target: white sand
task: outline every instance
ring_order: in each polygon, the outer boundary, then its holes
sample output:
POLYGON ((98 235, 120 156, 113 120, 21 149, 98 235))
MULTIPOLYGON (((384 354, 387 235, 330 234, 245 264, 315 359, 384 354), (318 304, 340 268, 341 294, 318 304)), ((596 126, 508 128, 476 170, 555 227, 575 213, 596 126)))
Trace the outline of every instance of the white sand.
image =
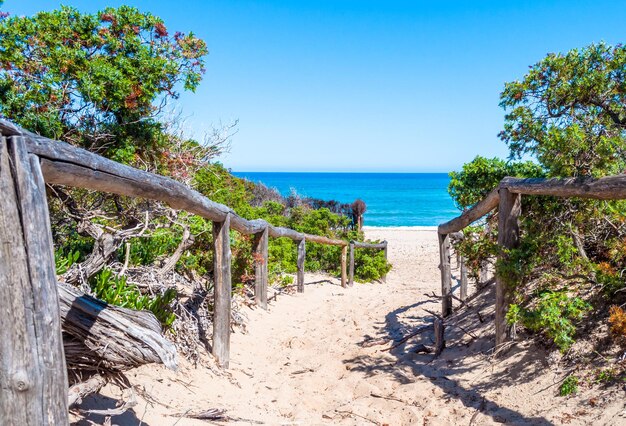
MULTIPOLYGON (((249 322, 247 335, 238 330, 232 336, 230 377, 214 375, 208 368, 195 368, 183 362, 178 375, 159 366, 147 366, 130 373, 131 382, 143 393, 135 410, 113 419, 113 424, 186 425, 207 425, 204 421, 175 417, 174 414, 221 408, 234 420, 228 424, 330 424, 448 425, 533 424, 626 424, 626 419, 617 415, 624 405, 607 396, 595 407, 585 406, 585 394, 569 399, 555 396, 562 371, 544 361, 547 354, 537 350, 526 351, 527 344, 514 348, 503 358, 493 359, 488 356, 493 340, 489 294, 485 295, 485 302, 458 320, 459 327, 449 326, 446 332, 448 347, 437 360, 431 355, 410 352, 418 343, 432 344, 430 331, 388 352, 389 344, 362 348, 357 344, 368 338, 400 338, 433 318, 424 309, 439 312, 441 304, 425 297, 424 293, 438 292, 440 286, 436 232, 432 229, 370 228, 366 230, 369 239, 388 239, 390 260, 394 266, 386 283, 360 284, 344 290, 334 278, 330 283, 306 285, 304 294, 278 296, 267 312, 257 309, 248 312, 249 322)), ((307 283, 327 278, 307 274, 307 283)), ((108 387, 103 394, 116 397, 116 389, 108 387)), ((104 397, 97 400, 99 407, 112 402, 104 397)))

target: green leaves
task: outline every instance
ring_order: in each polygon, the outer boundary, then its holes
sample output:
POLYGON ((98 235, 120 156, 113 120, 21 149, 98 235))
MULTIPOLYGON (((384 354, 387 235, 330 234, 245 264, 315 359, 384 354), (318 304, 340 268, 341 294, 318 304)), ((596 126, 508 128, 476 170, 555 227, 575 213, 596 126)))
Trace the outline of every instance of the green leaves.
POLYGON ((129 139, 133 140, 139 154, 148 155, 149 151, 159 147, 161 126, 155 125, 159 108, 154 103, 178 97, 177 87, 181 85, 187 90, 195 90, 204 71, 203 57, 208 53, 205 43, 194 36, 177 32, 170 35, 161 19, 128 6, 109 8, 95 14, 83 14, 69 6, 50 12, 41 12, 32 17, 10 17, 0 20, 0 114, 31 130, 52 138, 68 140, 109 156, 129 139))
POLYGON ((472 162, 464 164, 461 172, 451 172, 448 190, 450 194, 458 206, 463 209, 470 207, 483 199, 490 192, 497 187, 502 179, 507 176, 524 177, 540 177, 544 176, 544 171, 540 166, 532 162, 509 163, 497 158, 488 158, 477 156, 472 162))
POLYGON ((140 291, 133 285, 127 283, 125 276, 116 276, 110 269, 106 268, 89 280, 91 287, 96 297, 101 300, 110 304, 136 310, 150 310, 166 329, 171 326, 176 317, 172 311, 171 304, 177 295, 175 288, 166 289, 163 293, 152 296, 148 295, 142 295, 140 291))
POLYGON ((584 176, 601 176, 622 172, 626 164, 626 148, 624 128, 626 121, 626 48, 620 45, 612 47, 600 42, 581 49, 574 49, 564 54, 551 54, 533 66, 523 80, 506 83, 501 96, 501 106, 506 110, 504 131, 499 136, 509 146, 511 158, 519 158, 526 154, 534 155, 551 177, 584 176))

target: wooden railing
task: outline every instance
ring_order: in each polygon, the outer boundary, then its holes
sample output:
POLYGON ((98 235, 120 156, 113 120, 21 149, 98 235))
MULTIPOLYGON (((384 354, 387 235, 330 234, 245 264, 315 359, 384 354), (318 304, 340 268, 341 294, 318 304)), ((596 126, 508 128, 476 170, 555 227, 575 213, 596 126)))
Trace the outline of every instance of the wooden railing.
MULTIPOLYGON (((440 264, 442 288, 442 314, 445 318, 452 313, 452 296, 450 261, 450 240, 454 237, 459 237, 459 232, 469 225, 497 208, 498 212, 498 232, 499 258, 503 257, 506 250, 517 247, 519 242, 519 217, 521 213, 521 195, 538 195, 562 197, 573 197, 609 200, 626 199, 626 175, 616 175, 596 179, 588 178, 566 178, 562 179, 520 178, 507 177, 501 181, 499 187, 490 192, 484 199, 458 217, 438 226, 440 257, 440 264)), ((512 338, 513 329, 506 323, 506 314, 512 301, 511 286, 506 284, 503 276, 496 271, 495 330, 495 342, 497 346, 512 338)))
POLYGON ((267 310, 268 262, 268 238, 290 238, 298 243, 297 272, 297 292, 304 292, 304 269, 306 242, 341 246, 341 285, 346 287, 354 282, 354 248, 384 249, 387 254, 387 243, 373 244, 347 241, 302 233, 288 228, 274 226, 263 220, 246 220, 224 205, 214 202, 179 182, 115 162, 69 144, 41 137, 0 119, 0 213, 0 297, 4 304, 0 322, 0 414, 14 424, 67 424, 67 382, 51 231, 44 183, 65 185, 164 202, 173 208, 196 214, 213 222, 214 249, 214 304, 212 352, 220 366, 227 368, 229 363, 231 303, 231 253, 229 231, 233 229, 245 235, 254 235, 255 269, 255 302, 267 310), (347 277, 347 251, 350 246, 350 278, 347 277))

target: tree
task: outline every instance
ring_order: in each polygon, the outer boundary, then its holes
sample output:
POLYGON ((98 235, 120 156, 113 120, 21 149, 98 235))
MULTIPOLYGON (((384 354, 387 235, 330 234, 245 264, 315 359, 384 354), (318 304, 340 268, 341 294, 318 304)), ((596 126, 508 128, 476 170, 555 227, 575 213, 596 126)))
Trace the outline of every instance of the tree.
POLYGON ((178 97, 177 87, 181 84, 185 90, 195 90, 204 71, 203 58, 207 52, 206 44, 192 34, 170 33, 160 18, 127 6, 108 8, 95 14, 83 14, 74 8, 66 7, 50 12, 42 12, 30 17, 2 17, 0 21, 0 114, 31 130, 51 138, 66 140, 124 162, 131 162, 136 154, 147 158, 167 144, 162 125, 157 118, 167 100, 178 97))
POLYGON ((499 135, 510 148, 511 157, 518 158, 526 154, 534 155, 545 168, 549 176, 598 176, 623 172, 626 166, 626 48, 621 45, 612 47, 600 42, 581 49, 574 49, 565 54, 551 54, 533 66, 522 80, 507 83, 501 95, 501 106, 507 110, 504 129, 499 135))
MULTIPOLYGON (((459 206, 465 208, 477 202, 498 183, 504 175, 562 177, 596 177, 626 172, 626 48, 620 45, 614 47, 601 43, 559 54, 551 54, 532 66, 522 79, 505 84, 501 97, 501 105, 506 111, 504 128, 499 137, 509 146, 511 160, 532 157, 540 164, 506 162, 496 159, 477 158, 464 166, 461 172, 451 174, 450 192, 459 206)), ((624 214, 626 204, 622 201, 606 201, 533 196, 523 198, 520 243, 518 248, 508 250, 495 267, 514 292, 514 302, 510 307, 507 320, 512 323, 520 322, 529 330, 543 333, 564 351, 573 343, 577 323, 593 303, 598 312, 607 311, 605 303, 623 303, 623 272, 626 268, 626 218, 624 214), (589 282, 596 283, 594 289, 588 290, 589 282)), ((466 229, 466 237, 458 248, 469 260, 468 265, 476 267, 498 252, 495 226, 466 229)))

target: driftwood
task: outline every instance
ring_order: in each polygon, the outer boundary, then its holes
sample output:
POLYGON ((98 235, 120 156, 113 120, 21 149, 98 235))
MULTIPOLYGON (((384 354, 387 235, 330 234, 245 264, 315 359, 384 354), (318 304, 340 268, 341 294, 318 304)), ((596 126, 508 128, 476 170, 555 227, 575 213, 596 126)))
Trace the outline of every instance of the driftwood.
POLYGON ((162 363, 171 369, 176 369, 176 350, 174 345, 162 336, 160 324, 151 312, 138 311, 112 306, 90 296, 84 294, 75 288, 63 283, 58 283, 58 288, 66 359, 68 367, 84 371, 125 370, 148 363, 162 363))
POLYGON ((75 405, 80 404, 85 397, 91 394, 98 392, 107 382, 105 378, 99 374, 95 374, 85 381, 71 386, 68 392, 68 407, 70 408, 75 405))

